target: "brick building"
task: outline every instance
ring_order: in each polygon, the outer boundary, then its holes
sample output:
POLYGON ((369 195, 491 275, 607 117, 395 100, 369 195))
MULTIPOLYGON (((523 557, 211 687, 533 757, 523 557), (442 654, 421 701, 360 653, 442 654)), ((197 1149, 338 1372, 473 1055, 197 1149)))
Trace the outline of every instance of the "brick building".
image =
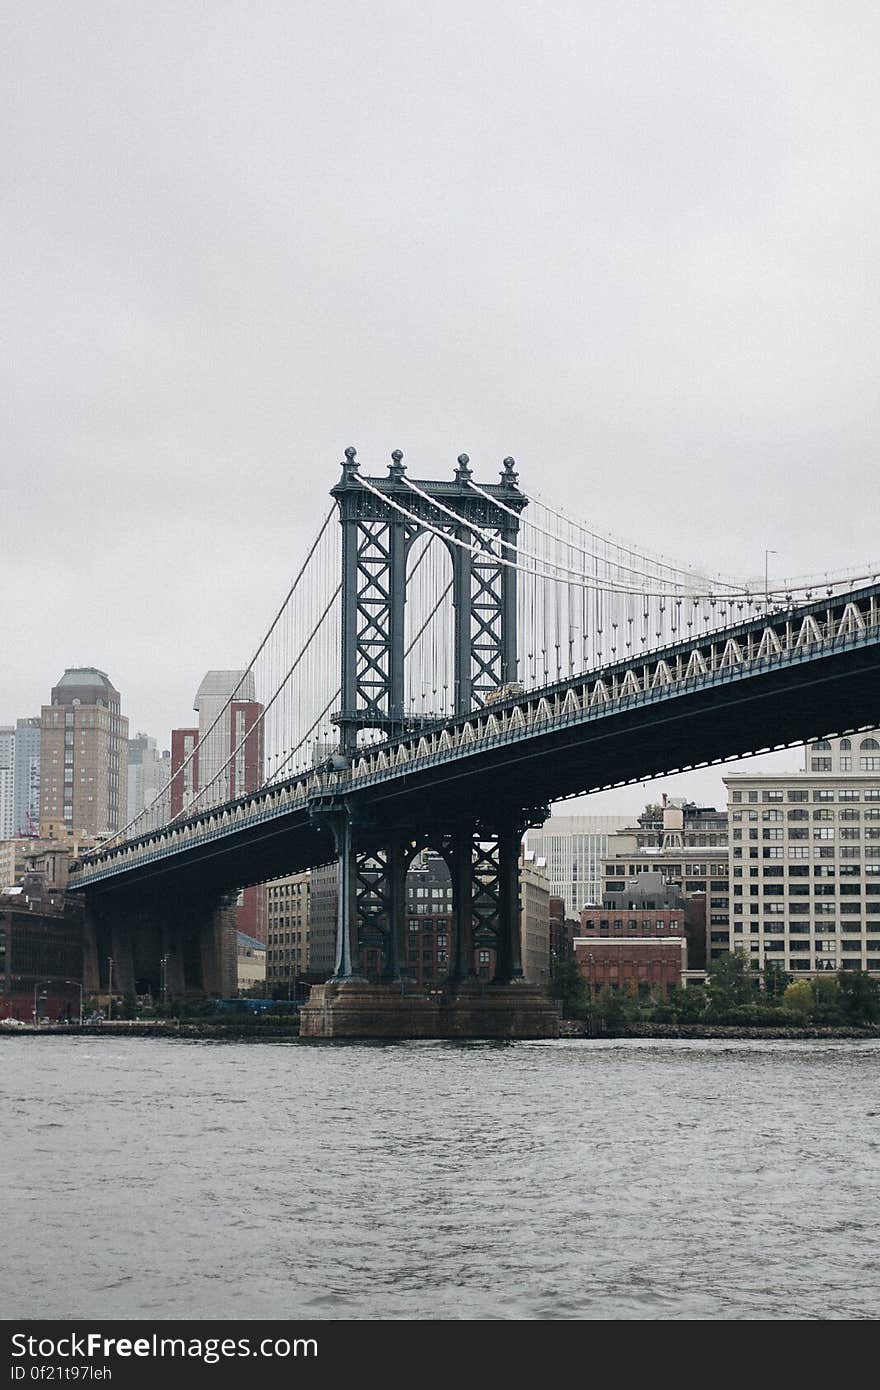
POLYGON ((32 1023, 35 1017, 57 1019, 79 1017, 84 958, 82 916, 78 905, 63 902, 63 894, 49 891, 40 875, 28 875, 22 885, 0 896, 0 1016, 32 1023))
POLYGON ((592 996, 605 987, 624 989, 633 994, 659 992, 667 993, 683 985, 687 968, 687 945, 684 936, 642 937, 622 935, 617 937, 579 937, 574 940, 574 957, 592 996))
POLYGON ((667 882, 676 886, 684 898, 691 962, 695 968, 702 968, 708 959, 729 950, 729 920, 728 814, 681 799, 663 798, 662 804, 648 807, 633 826, 610 836, 602 874, 602 901, 625 890, 627 882, 637 876, 659 872, 667 882))
POLYGON ((580 933, 580 922, 574 918, 566 916, 566 905, 562 897, 550 895, 548 904, 551 974, 556 964, 561 964, 573 958, 573 941, 580 933))
POLYGON ((686 935, 684 899, 677 885, 669 883, 660 872, 646 872, 625 881, 623 889, 606 894, 602 908, 588 907, 581 912, 580 936, 591 938, 654 938, 686 935))

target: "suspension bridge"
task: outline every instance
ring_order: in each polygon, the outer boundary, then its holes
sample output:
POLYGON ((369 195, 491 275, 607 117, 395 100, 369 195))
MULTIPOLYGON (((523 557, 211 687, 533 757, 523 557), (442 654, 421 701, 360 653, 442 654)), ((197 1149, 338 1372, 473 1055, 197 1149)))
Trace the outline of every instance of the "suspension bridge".
POLYGON ((124 960, 127 942, 144 927, 178 987, 228 988, 232 964, 223 913, 241 887, 338 860, 336 971, 303 1011, 303 1030, 316 1036, 554 1035, 556 1013, 522 978, 519 939, 519 854, 523 830, 546 819, 550 801, 875 725, 880 654, 880 574, 864 569, 771 585, 700 573, 596 532, 558 507, 521 491, 515 462, 505 458, 498 483, 479 484, 465 454, 448 481, 412 480, 397 450, 384 477, 365 474, 348 448, 329 512, 235 690, 171 779, 182 808, 168 821, 161 798, 74 868, 70 889, 84 897, 96 982, 104 944, 124 960), (424 846, 440 852, 452 871, 454 927, 448 986, 441 1000, 409 995, 401 988, 406 872, 413 855, 424 846), (253 692, 261 713, 233 748, 221 740, 224 715, 244 689, 253 692), (261 774, 241 796, 244 744, 259 734, 261 774), (487 988, 474 980, 474 951, 485 944, 493 948, 497 976, 487 988), (379 949, 382 979, 368 983, 360 973, 364 947, 379 949), (187 776, 198 759, 202 777, 187 776))

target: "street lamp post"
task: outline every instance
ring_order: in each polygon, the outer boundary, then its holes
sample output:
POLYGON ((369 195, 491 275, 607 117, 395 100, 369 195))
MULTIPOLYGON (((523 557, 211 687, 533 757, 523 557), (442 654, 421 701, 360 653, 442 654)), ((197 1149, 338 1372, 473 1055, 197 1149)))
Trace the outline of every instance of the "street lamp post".
POLYGON ((108 1021, 112 1021, 112 986, 113 958, 108 956, 108 1021))
POLYGON ((779 553, 774 550, 765 548, 765 605, 767 610, 769 610, 769 554, 777 555, 779 553))
MULTIPOLYGON (((36 1027, 38 1023, 38 995, 40 990, 43 989, 44 982, 36 981, 34 987, 34 1001, 33 1014, 34 1026, 36 1027)), ((45 982, 45 987, 47 991, 50 982, 45 982)), ((46 998, 48 997, 45 992, 42 997, 46 998)))
POLYGON ((160 959, 160 991, 161 1003, 164 1005, 167 1001, 167 968, 168 958, 167 954, 163 954, 160 959))

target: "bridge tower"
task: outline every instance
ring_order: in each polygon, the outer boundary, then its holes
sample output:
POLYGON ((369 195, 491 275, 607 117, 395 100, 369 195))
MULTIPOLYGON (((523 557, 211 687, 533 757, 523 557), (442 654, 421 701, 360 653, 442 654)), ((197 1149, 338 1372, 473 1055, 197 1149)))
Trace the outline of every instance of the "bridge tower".
POLYGON ((376 729, 398 734, 408 728, 404 705, 404 624, 409 553, 414 542, 429 529, 443 534, 451 557, 455 622, 455 712, 460 715, 481 704, 492 690, 517 679, 516 569, 498 563, 498 555, 514 558, 520 513, 529 501, 519 489, 514 459, 504 459, 501 482, 476 491, 469 486, 473 475, 466 453, 459 456, 453 482, 417 481, 418 493, 408 486, 402 452, 394 451, 387 478, 361 478, 355 448, 347 448, 341 481, 330 492, 337 501, 342 532, 342 709, 336 717, 344 753, 353 755, 359 730, 376 729), (479 545, 480 533, 490 535, 493 547, 479 545))
MULTIPOLYGON (((556 1011, 524 983, 521 960, 519 862, 522 834, 527 826, 546 819, 547 807, 500 808, 493 814, 427 805, 416 823, 355 811, 343 794, 316 812, 332 830, 339 863, 336 967, 332 980, 315 989, 301 1020, 304 1032, 317 1036, 555 1035, 556 1011), (413 856, 424 846, 437 850, 446 861, 452 876, 454 933, 444 1005, 431 1004, 423 996, 406 995, 400 972, 405 950, 406 875, 413 856), (488 989, 476 980, 474 945, 493 945, 497 972, 488 989), (384 964, 382 983, 369 984, 360 973, 361 951, 366 946, 380 947, 384 964)), ((408 559, 415 540, 429 531, 449 550, 452 569, 455 715, 464 715, 486 703, 492 692, 517 680, 517 571, 498 557, 515 559, 520 514, 529 501, 519 488, 514 459, 504 459, 500 482, 475 490, 468 455, 460 454, 452 481, 408 481, 401 451, 395 451, 386 478, 362 476, 354 448, 347 448, 340 481, 333 489, 342 529, 342 706, 332 719, 339 729, 338 763, 347 767, 357 754, 359 734, 377 730, 392 738, 438 717, 408 715, 405 706, 405 621, 408 559)))

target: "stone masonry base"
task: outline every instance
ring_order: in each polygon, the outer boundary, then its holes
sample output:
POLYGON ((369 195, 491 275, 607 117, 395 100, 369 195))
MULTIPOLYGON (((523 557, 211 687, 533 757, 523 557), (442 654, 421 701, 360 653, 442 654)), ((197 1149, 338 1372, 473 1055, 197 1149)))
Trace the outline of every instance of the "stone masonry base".
POLYGON ((559 1008, 535 987, 522 983, 503 985, 464 985, 456 992, 430 997, 403 993, 400 986, 346 980, 312 987, 308 1003, 300 1011, 300 1037, 320 1039, 359 1038, 412 1039, 496 1038, 542 1039, 559 1037, 559 1008))

